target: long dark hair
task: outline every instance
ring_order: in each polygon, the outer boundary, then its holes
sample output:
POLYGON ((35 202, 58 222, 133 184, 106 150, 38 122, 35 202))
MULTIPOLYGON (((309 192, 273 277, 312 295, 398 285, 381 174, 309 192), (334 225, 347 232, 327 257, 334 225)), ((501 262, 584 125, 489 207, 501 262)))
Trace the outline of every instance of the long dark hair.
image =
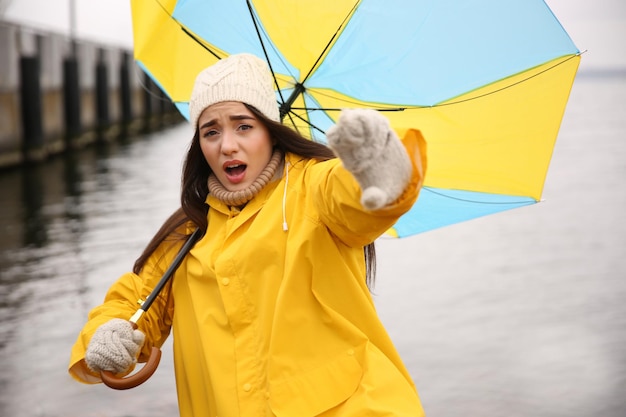
MULTIPOLYGON (((175 241, 184 240, 188 236, 178 231, 184 224, 190 224, 192 228, 199 227, 205 234, 208 226, 207 222, 208 206, 205 202, 208 192, 207 180, 211 170, 202 153, 200 145, 198 128, 196 129, 183 166, 181 186, 181 206, 164 223, 148 244, 141 255, 135 262, 133 271, 138 274, 141 270, 149 257, 161 243, 167 240, 175 241)), ((282 124, 269 119, 253 107, 246 104, 246 106, 255 116, 268 129, 269 135, 275 142, 275 147, 286 153, 288 152, 321 161, 329 160, 335 157, 331 149, 325 145, 306 138, 291 128, 282 124)), ((374 242, 364 248, 366 268, 366 284, 372 289, 375 279, 376 260, 374 242)))

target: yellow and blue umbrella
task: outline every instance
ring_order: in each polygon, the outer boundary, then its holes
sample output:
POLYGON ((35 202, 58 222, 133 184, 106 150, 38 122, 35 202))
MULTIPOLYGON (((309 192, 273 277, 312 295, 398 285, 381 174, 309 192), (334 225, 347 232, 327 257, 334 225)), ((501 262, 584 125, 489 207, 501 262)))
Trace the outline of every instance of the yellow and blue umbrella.
POLYGON ((402 217, 389 233, 401 237, 517 207, 539 202, 562 117, 580 61, 580 52, 543 0, 329 0, 132 0, 135 59, 176 104, 183 115, 188 116, 187 104, 196 74, 205 67, 230 54, 249 52, 266 59, 275 76, 277 96, 283 120, 313 140, 324 141, 324 131, 335 122, 341 108, 368 107, 384 111, 399 134, 412 127, 422 131, 428 146, 428 170, 421 196, 411 211, 402 217))

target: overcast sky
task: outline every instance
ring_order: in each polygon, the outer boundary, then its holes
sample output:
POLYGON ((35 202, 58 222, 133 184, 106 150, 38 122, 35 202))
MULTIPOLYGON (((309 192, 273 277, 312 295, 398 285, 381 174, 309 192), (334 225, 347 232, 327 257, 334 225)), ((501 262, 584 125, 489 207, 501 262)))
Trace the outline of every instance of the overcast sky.
MULTIPOLYGON (((548 0, 546 1, 580 50, 585 51, 580 69, 615 68, 626 69, 626 0, 548 0)), ((130 10, 130 0, 74 0, 77 18, 76 29, 77 37, 132 48, 132 28, 130 10)), ((34 27, 47 29, 70 34, 70 0, 0 0, 0 12, 6 20, 24 23, 34 27)))

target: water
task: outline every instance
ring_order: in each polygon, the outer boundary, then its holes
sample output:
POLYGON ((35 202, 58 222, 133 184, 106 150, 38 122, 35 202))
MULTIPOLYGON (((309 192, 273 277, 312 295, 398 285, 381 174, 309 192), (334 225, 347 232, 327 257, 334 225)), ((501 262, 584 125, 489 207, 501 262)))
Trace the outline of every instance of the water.
MULTIPOLYGON (((545 187, 543 203, 403 239, 381 239, 378 243, 378 281, 375 291, 379 312, 414 378, 429 417, 475 416, 480 417, 575 417, 584 416, 623 417, 626 413, 626 193, 622 184, 626 178, 626 76, 596 77, 580 74, 574 86, 545 187)), ((85 151, 26 172, 16 171, 1 174, 0 239, 0 415, 16 417, 45 416, 163 417, 177 414, 170 343, 166 344, 160 369, 146 384, 128 392, 117 392, 100 385, 88 386, 73 382, 66 371, 70 348, 90 309, 100 303, 110 283, 129 268, 151 235, 177 204, 180 169, 190 132, 184 125, 130 143, 85 151)))

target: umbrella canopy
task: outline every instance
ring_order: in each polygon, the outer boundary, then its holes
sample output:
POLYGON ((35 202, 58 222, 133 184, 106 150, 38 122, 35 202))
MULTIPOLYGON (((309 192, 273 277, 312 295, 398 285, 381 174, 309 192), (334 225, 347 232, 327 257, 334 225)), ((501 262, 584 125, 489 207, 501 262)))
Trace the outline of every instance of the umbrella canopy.
POLYGON ((324 141, 324 131, 335 122, 342 108, 365 107, 383 110, 401 136, 404 129, 421 129, 428 145, 428 170, 420 198, 411 211, 401 218, 390 233, 397 236, 410 235, 539 201, 558 131, 580 59, 581 54, 546 4, 540 0, 406 0, 390 2, 371 0, 132 0, 135 59, 188 118, 188 101, 196 74, 212 63, 231 54, 246 52, 265 58, 275 75, 277 95, 283 120, 313 140, 324 141))

